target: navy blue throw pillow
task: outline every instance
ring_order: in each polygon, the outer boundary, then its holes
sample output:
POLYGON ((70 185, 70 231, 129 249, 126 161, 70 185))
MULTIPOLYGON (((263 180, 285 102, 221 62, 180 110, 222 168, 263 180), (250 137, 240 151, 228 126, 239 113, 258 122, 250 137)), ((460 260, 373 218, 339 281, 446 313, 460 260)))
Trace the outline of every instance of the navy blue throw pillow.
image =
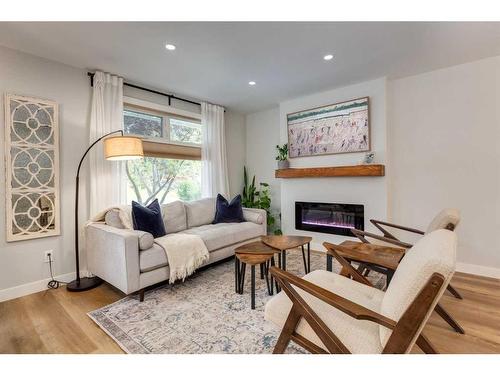
POLYGON ((220 194, 218 194, 216 202, 216 211, 215 218, 213 224, 221 223, 244 222, 243 211, 241 201, 241 195, 237 195, 230 203, 220 194))
POLYGON ((143 206, 135 201, 132 201, 132 212, 133 226, 135 230, 139 230, 151 233, 154 238, 165 236, 166 232, 161 213, 161 209, 159 203, 157 199, 156 199, 147 206, 143 206))

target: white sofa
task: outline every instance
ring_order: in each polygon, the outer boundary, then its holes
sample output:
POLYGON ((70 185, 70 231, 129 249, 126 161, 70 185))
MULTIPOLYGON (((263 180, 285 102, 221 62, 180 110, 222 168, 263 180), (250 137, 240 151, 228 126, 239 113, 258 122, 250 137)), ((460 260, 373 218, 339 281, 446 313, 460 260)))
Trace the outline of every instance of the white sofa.
MULTIPOLYGON (((117 210, 110 210, 106 215, 105 222, 93 223, 86 226, 85 233, 88 269, 93 274, 106 281, 127 294, 134 293, 154 284, 167 280, 169 276, 169 270, 168 261, 164 250, 157 244, 150 233, 125 228, 119 218, 117 210)), ((254 241, 267 233, 266 210, 242 208, 246 222, 238 223, 226 223, 212 224, 215 214, 215 198, 207 198, 196 201, 188 202, 177 201, 162 206, 162 214, 167 234, 178 232, 196 234, 200 236, 209 250, 209 259, 206 264, 210 264, 234 255, 234 249, 244 243, 254 241)), ((127 214, 130 215, 130 206, 126 206, 127 214)))

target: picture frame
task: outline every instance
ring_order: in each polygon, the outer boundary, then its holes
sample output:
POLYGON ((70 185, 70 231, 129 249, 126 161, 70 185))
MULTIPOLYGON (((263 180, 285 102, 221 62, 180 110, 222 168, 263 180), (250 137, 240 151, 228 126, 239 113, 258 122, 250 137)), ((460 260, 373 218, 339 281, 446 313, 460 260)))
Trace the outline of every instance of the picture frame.
POLYGON ((287 114, 287 132, 290 158, 362 152, 371 151, 370 110, 370 101, 368 96, 336 103, 299 111, 287 114))

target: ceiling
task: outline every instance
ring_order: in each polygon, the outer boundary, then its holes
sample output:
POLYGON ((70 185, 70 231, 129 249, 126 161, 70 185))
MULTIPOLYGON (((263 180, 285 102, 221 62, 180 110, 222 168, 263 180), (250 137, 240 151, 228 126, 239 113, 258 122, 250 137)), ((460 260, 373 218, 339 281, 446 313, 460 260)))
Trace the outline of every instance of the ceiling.
POLYGON ((287 99, 384 76, 391 78, 402 77, 500 54, 500 23, 443 22, 439 23, 341 22, 269 22, 226 23, 222 22, 112 22, 38 23, 2 22, 0 26, 0 45, 19 50, 84 69, 109 71, 123 76, 129 82, 177 94, 217 103, 237 112, 248 113, 272 107, 287 99), (167 51, 164 46, 167 41, 177 47, 175 51, 167 51), (325 54, 333 54, 334 58, 329 61, 322 60, 325 54), (248 81, 256 81, 256 86, 249 86, 248 81))

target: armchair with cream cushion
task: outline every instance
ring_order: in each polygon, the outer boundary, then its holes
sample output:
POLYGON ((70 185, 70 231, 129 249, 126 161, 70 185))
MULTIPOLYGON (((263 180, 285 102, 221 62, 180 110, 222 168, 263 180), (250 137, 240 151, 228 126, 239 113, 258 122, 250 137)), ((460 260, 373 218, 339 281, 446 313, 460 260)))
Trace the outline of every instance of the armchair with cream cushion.
POLYGON ((430 315, 454 273, 456 261, 456 236, 453 232, 441 229, 426 235, 409 250, 397 269, 391 283, 385 292, 359 282, 331 272, 319 270, 311 272, 301 279, 277 268, 271 268, 271 272, 280 284, 283 290, 269 301, 265 307, 265 319, 276 324, 282 331, 275 348, 274 353, 282 353, 286 348, 290 340, 315 353, 408 353, 416 342, 425 353, 437 352, 421 332, 430 315))
MULTIPOLYGON (((88 224, 85 229, 88 268, 91 273, 103 279, 127 294, 142 290, 151 285, 167 280, 169 276, 168 260, 164 249, 155 242, 153 236, 149 233, 131 229, 131 209, 129 205, 108 210, 104 217, 104 221, 88 224)), ((178 201, 162 205, 162 216, 167 234, 174 233, 187 233, 199 235, 209 251, 209 259, 207 265, 232 256, 236 247, 246 242, 254 241, 267 233, 267 220, 265 210, 243 208, 245 222, 239 223, 226 223, 212 224, 215 214, 215 198, 208 198, 190 202, 184 202, 178 201)))

